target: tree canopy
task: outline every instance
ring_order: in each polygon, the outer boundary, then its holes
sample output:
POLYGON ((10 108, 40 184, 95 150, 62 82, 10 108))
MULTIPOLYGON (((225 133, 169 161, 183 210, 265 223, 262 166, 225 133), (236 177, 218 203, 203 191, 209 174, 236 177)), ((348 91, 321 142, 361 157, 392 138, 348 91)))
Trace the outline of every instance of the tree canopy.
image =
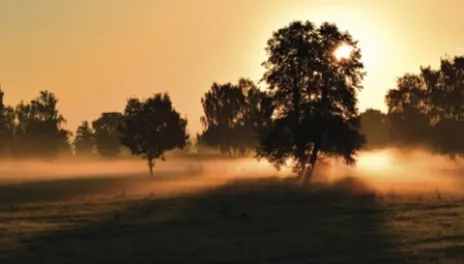
POLYGON ((189 137, 186 131, 187 120, 182 118, 178 112, 173 108, 171 100, 168 94, 161 94, 159 93, 150 98, 143 100, 136 98, 129 99, 125 108, 120 128, 121 138, 121 143, 129 148, 133 155, 140 156, 146 160, 148 165, 150 174, 153 174, 154 160, 157 159, 165 160, 164 152, 178 148, 184 148, 189 137))
POLYGON ((15 131, 14 149, 17 155, 26 156, 32 156, 46 158, 52 158, 64 152, 70 152, 70 149, 68 140, 71 133, 61 127, 66 121, 57 108, 58 99, 54 94, 48 91, 40 91, 39 96, 28 103, 20 102, 15 109, 17 123, 15 131))
POLYGON ((107 158, 113 158, 117 157, 120 153, 121 149, 120 135, 119 128, 121 124, 122 113, 116 112, 105 112, 96 120, 92 122, 92 126, 94 131, 94 135, 96 147, 97 150, 100 155, 107 158))
POLYGON ((291 23, 287 26, 276 31, 268 42, 266 50, 268 57, 264 64, 266 70, 263 79, 269 86, 272 96, 272 103, 276 109, 271 131, 262 137, 257 152, 258 157, 266 158, 278 167, 285 163, 290 158, 296 160, 294 169, 299 172, 309 172, 304 174, 303 180, 309 178, 321 151, 326 156, 341 156, 349 164, 353 164, 355 160, 354 155, 363 143, 363 138, 359 132, 359 117, 357 105, 357 92, 362 89, 361 81, 364 75, 360 51, 349 33, 340 31, 334 24, 324 23, 318 27, 309 21, 303 22, 296 21, 291 23), (342 45, 347 45, 353 48, 348 58, 337 59, 333 52, 342 45))
POLYGON ((74 146, 75 154, 79 156, 92 156, 94 155, 95 147, 95 138, 94 133, 91 127, 90 126, 88 121, 83 121, 81 125, 77 128, 75 135, 74 141, 73 142, 74 146))
POLYGON ((393 145, 393 143, 391 138, 392 130, 390 118, 387 114, 383 113, 379 110, 370 108, 361 113, 360 117, 361 127, 361 132, 365 137, 365 145, 362 147, 365 149, 378 149, 385 148, 393 145))
POLYGON ((236 85, 231 83, 221 84, 213 83, 211 89, 207 91, 201 101, 203 107, 204 115, 201 120, 204 129, 198 136, 198 141, 211 147, 218 149, 223 153, 231 155, 242 155, 256 147, 258 142, 258 130, 263 128, 271 117, 273 108, 271 108, 270 101, 266 93, 259 90, 257 86, 250 80, 241 78, 236 85))
POLYGON ((440 68, 435 70, 430 67, 421 67, 419 74, 406 74, 398 79, 396 88, 389 90, 386 96, 386 101, 393 130, 393 140, 407 146, 416 146, 427 147, 436 152, 454 157, 464 155, 464 141, 461 136, 464 129, 464 89, 464 57, 458 56, 453 58, 443 58, 440 62, 440 68))

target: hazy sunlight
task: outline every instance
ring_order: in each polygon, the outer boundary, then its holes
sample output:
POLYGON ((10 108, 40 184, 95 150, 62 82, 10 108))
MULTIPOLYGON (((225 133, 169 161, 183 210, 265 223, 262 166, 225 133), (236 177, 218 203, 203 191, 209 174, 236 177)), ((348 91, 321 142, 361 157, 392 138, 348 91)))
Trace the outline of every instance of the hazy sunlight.
POLYGON ((392 159, 390 153, 386 152, 384 152, 378 151, 380 152, 364 153, 358 158, 357 165, 361 170, 374 171, 379 171, 388 170, 392 165, 392 159))
POLYGON ((350 57, 353 51, 353 47, 346 44, 342 44, 335 50, 334 54, 338 61, 339 60, 346 59, 350 57))

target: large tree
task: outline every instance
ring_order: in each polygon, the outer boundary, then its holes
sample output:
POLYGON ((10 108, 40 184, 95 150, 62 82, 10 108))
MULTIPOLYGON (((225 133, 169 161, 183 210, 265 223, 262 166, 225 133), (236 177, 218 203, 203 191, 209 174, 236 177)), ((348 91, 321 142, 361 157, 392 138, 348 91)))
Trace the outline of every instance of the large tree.
POLYGON ((303 22, 298 21, 276 31, 268 42, 266 50, 268 57, 264 64, 266 70, 263 79, 267 83, 272 94, 273 104, 276 108, 273 121, 273 126, 269 133, 263 135, 257 152, 259 158, 264 157, 278 167, 285 163, 289 158, 296 160, 294 168, 297 172, 301 173, 303 182, 309 179, 316 164, 322 153, 326 156, 342 157, 346 163, 351 164, 355 162, 354 155, 363 143, 363 138, 359 132, 359 117, 357 105, 357 92, 362 89, 361 81, 364 75, 360 51, 355 40, 346 32, 340 32, 335 24, 324 23, 318 27, 309 21, 303 22), (344 58, 336 57, 335 53, 340 46, 350 51, 344 58))
POLYGON ((57 155, 70 152, 69 137, 71 133, 61 127, 66 121, 57 108, 58 99, 54 94, 48 91, 40 91, 39 95, 36 99, 32 100, 28 103, 21 101, 15 109, 16 117, 18 122, 15 133, 14 152, 22 156, 30 156, 44 158, 52 158, 57 156, 57 155))
POLYGON ((110 158, 114 158, 118 156, 121 151, 121 147, 119 127, 120 127, 122 118, 122 113, 118 112, 106 112, 102 113, 100 117, 92 122, 92 126, 94 131, 94 136, 95 140, 96 148, 99 154, 103 157, 110 158))
POLYGON ((11 145, 14 137, 15 122, 15 117, 14 108, 10 106, 5 105, 4 100, 4 93, 0 88, 0 155, 3 156, 10 154, 11 149, 11 145))
POLYGON ((81 156, 90 156, 94 155, 95 147, 95 140, 94 133, 88 122, 89 121, 83 121, 81 125, 77 128, 74 141, 73 142, 75 153, 76 155, 81 156))
POLYGON ((270 118, 272 114, 267 94, 259 89, 251 80, 245 79, 240 79, 238 84, 227 83, 223 84, 214 83, 209 91, 207 91, 201 101, 203 107, 204 115, 201 119, 204 130, 198 136, 198 141, 213 148, 219 149, 222 153, 231 155, 235 154, 242 155, 249 150, 254 149, 258 142, 258 132, 266 123, 270 118))
POLYGON ((141 100, 137 98, 132 98, 128 100, 122 120, 120 129, 121 135, 121 143, 129 148, 134 156, 140 156, 146 160, 149 168, 150 175, 152 176, 155 159, 165 160, 164 154, 168 151, 177 148, 183 149, 189 137, 186 131, 187 120, 182 118, 172 105, 170 97, 166 94, 155 94, 154 96, 145 100, 141 100))

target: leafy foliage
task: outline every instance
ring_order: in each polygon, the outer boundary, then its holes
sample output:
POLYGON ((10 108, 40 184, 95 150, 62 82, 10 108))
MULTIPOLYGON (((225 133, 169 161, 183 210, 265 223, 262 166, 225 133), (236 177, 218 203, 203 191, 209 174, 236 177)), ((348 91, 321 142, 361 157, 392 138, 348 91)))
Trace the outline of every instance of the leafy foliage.
POLYGON ((266 127, 272 115, 273 109, 267 94, 259 90, 257 86, 251 81, 246 79, 240 79, 238 84, 227 83, 222 85, 214 83, 211 88, 202 99, 204 115, 201 119, 204 129, 202 133, 198 136, 198 141, 204 144, 220 150, 224 154, 235 155, 243 155, 248 151, 255 148, 258 142, 258 137, 257 133, 266 127))
POLYGON ((378 149, 387 147, 392 145, 392 141, 391 136, 392 131, 390 119, 388 115, 378 110, 374 109, 367 109, 360 115, 361 127, 361 132, 365 137, 366 141, 363 148, 368 149, 378 149))
POLYGON ((390 117, 394 131, 394 140, 403 144, 428 147, 439 153, 451 156, 464 155, 464 141, 461 136, 464 129, 464 87, 464 57, 441 59, 440 69, 434 70, 429 67, 421 67, 421 74, 407 74, 397 80, 397 88, 389 90, 386 97, 390 117))
POLYGON ((55 157, 61 153, 66 152, 70 152, 70 148, 68 140, 71 133, 60 126, 66 121, 62 115, 58 111, 57 106, 58 100, 53 93, 46 91, 41 91, 39 96, 35 99, 30 101, 30 103, 21 102, 15 109, 17 123, 14 142, 14 150, 17 155, 26 156, 31 156, 47 158, 55 157))
POLYGON ((95 142, 94 133, 91 128, 88 122, 89 121, 83 121, 81 125, 77 128, 74 141, 73 143, 74 145, 75 154, 81 156, 89 156, 94 155, 95 146, 95 142))
POLYGON ((93 120, 92 126, 94 130, 94 135, 96 147, 99 154, 104 157, 111 158, 117 157, 120 153, 121 149, 120 137, 119 128, 121 124, 122 114, 118 112, 106 112, 101 114, 101 117, 94 121, 93 120))
POLYGON ((317 28, 312 22, 292 22, 286 27, 277 30, 267 44, 268 59, 264 63, 266 70, 263 79, 267 83, 272 94, 272 103, 276 110, 271 132, 262 136, 257 156, 266 158, 278 167, 291 158, 297 161, 294 169, 302 173, 306 166, 314 167, 319 156, 319 152, 331 156, 342 156, 347 163, 351 164, 355 162, 354 155, 363 143, 363 138, 359 133, 359 118, 357 106, 357 92, 362 89, 361 82, 364 76, 360 51, 357 44, 348 33, 341 33, 334 24, 324 23, 317 28), (353 52, 349 58, 337 60, 333 53, 342 44, 353 47, 353 52))
POLYGON ((153 174, 154 159, 164 159, 165 152, 177 148, 184 148, 189 137, 186 132, 187 120, 181 118, 179 113, 173 107, 170 97, 166 94, 156 94, 144 101, 137 98, 133 98, 128 100, 124 113, 120 129, 121 133, 121 143, 129 148, 134 155, 143 157, 148 163, 150 174, 153 174))

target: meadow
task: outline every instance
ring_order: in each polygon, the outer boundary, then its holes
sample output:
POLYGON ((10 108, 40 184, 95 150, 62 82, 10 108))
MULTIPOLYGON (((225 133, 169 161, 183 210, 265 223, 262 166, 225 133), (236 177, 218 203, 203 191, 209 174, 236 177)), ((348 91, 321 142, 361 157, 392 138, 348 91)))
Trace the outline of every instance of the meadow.
POLYGON ((188 171, 179 165, 168 167, 158 166, 155 176, 149 177, 140 171, 130 173, 119 168, 93 175, 72 176, 72 166, 67 177, 51 177, 39 180, 19 174, 14 178, 4 178, 0 183, 0 263, 263 263, 464 263, 464 196, 431 189, 422 194, 383 192, 371 189, 359 178, 341 178, 329 183, 315 183, 303 189, 295 179, 274 173, 263 168, 261 174, 246 169, 241 162, 233 171, 219 168, 230 167, 231 163, 217 163, 217 168, 201 171, 188 171))

